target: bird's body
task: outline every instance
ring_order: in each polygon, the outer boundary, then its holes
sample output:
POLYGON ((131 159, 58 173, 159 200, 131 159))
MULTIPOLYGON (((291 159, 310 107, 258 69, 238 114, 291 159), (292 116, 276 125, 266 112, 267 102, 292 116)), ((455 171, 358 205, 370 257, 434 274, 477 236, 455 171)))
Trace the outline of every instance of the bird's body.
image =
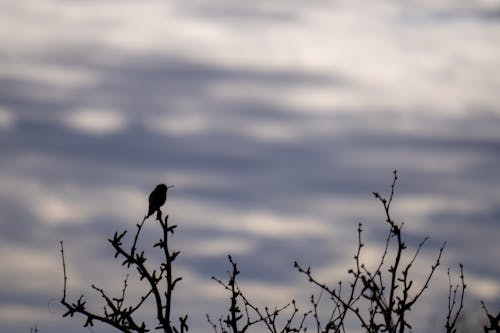
POLYGON ((174 186, 167 186, 164 184, 160 184, 156 186, 156 187, 151 193, 149 196, 149 207, 147 215, 146 214, 145 219, 149 217, 155 213, 156 212, 158 213, 157 216, 161 216, 160 213, 160 207, 164 205, 166 201, 167 197, 167 189, 174 186))

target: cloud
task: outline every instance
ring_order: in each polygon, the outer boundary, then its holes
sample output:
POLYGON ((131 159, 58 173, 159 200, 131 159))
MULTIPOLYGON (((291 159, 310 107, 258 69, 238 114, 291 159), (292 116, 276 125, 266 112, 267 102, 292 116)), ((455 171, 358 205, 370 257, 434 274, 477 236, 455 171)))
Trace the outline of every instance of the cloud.
MULTIPOLYGON (((274 304, 294 295, 307 301, 309 289, 290 265, 295 259, 314 268, 320 277, 335 284, 353 258, 357 222, 363 222, 367 244, 366 261, 374 262, 387 231, 382 208, 371 196, 372 191, 388 192, 393 168, 401 170, 394 206, 394 216, 404 221, 410 249, 429 233, 432 238, 414 269, 426 273, 442 240, 450 241, 442 263, 464 262, 474 296, 496 295, 499 270, 491 265, 499 252, 495 238, 497 229, 499 125, 498 29, 496 4, 488 1, 461 1, 400 3, 390 0, 369 4, 353 1, 292 1, 240 2, 231 0, 189 1, 174 3, 129 1, 125 2, 50 1, 5 2, 0 13, 0 83, 1 215, 2 261, 8 268, 2 276, 0 288, 9 291, 9 304, 1 306, 2 330, 19 333, 28 330, 7 322, 14 311, 40 319, 48 301, 60 287, 57 241, 66 240, 72 291, 87 293, 89 280, 119 290, 112 276, 121 272, 105 241, 115 230, 132 229, 145 212, 149 192, 159 181, 176 185, 164 209, 179 227, 173 244, 182 251, 177 272, 184 277, 176 307, 189 312, 193 327, 205 328, 203 314, 218 301, 222 312, 224 293, 209 277, 225 275, 225 253, 236 255, 249 293, 264 304, 274 304)), ((434 282, 425 304, 437 304, 448 284, 445 274, 434 282)), ((54 332, 75 331, 81 323, 59 320, 54 332)), ((144 231, 144 246, 157 239, 155 225, 151 222, 144 231)))
POLYGON ((8 306, 0 306, 0 319, 4 322, 24 323, 26 320, 26 318, 30 318, 31 322, 43 321, 46 317, 46 311, 41 309, 36 306, 20 306, 10 305, 8 306))
POLYGON ((3 130, 11 128, 15 123, 15 117, 13 113, 6 108, 2 107, 0 107, 0 129, 4 129, 3 130))
MULTIPOLYGON (((4 185, 0 193, 1 198, 7 198, 19 204, 19 209, 30 212, 36 220, 48 226, 62 226, 70 224, 83 224, 100 218, 126 219, 130 216, 141 216, 147 208, 147 195, 139 190, 132 187, 109 187, 105 184, 98 190, 93 186, 88 186, 77 181, 45 181, 39 178, 27 176, 18 177, 5 170, 0 175, 4 185)), ((31 163, 44 163, 36 158, 30 158, 31 163)), ((55 167, 57 163, 49 163, 50 167, 55 167)), ((18 167, 23 164, 17 164, 18 167)))
POLYGON ((95 76, 91 72, 69 66, 48 64, 32 63, 18 63, 14 62, 9 64, 0 64, 0 76, 4 79, 21 80, 35 84, 46 85, 47 83, 60 89, 66 89, 70 87, 77 87, 88 86, 95 82, 95 76))
POLYGON ((92 135, 104 135, 113 133, 121 130, 126 127, 127 121, 124 115, 116 111, 92 109, 84 110, 68 111, 63 120, 64 124, 71 128, 84 133, 92 135))
POLYGON ((498 280, 478 277, 472 276, 467 276, 467 285, 471 290, 471 292, 475 298, 483 300, 487 302, 490 301, 498 301, 497 296, 500 292, 500 283, 498 283, 498 280))
POLYGON ((230 253, 234 255, 247 254, 254 251, 256 244, 253 242, 240 238, 234 238, 224 237, 216 238, 214 237, 207 240, 193 240, 193 244, 186 249, 185 249, 184 253, 195 257, 217 257, 219 258, 230 253))
POLYGON ((202 112, 194 112, 190 110, 181 109, 181 111, 173 113, 167 113, 163 115, 156 115, 149 117, 145 125, 152 130, 166 135, 177 136, 196 135, 200 135, 207 132, 207 129, 210 127, 211 123, 207 116, 202 112))
POLYGON ((202 226, 222 230, 243 232, 252 235, 259 235, 260 237, 283 238, 290 238, 323 235, 329 228, 320 220, 311 216, 303 215, 303 216, 278 213, 272 211, 256 210, 245 212, 238 209, 234 209, 224 206, 218 206, 214 203, 208 203, 199 201, 195 202, 191 201, 178 200, 169 207, 174 210, 187 212, 179 217, 191 226, 202 226), (210 224, 205 224, 207 215, 217 217, 210 220, 210 224), (196 211, 188 208, 188 207, 197 207, 196 211))

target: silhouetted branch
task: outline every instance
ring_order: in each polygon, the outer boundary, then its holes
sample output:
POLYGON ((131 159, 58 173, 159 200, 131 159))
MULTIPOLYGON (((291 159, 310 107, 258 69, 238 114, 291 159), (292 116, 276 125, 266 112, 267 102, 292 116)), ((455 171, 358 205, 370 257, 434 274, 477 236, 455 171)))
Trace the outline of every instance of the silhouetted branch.
POLYGON ((460 284, 457 284, 454 289, 453 287, 450 273, 450 269, 447 270, 449 284, 448 299, 448 303, 446 321, 445 325, 446 333, 457 333, 456 324, 460 314, 463 308, 463 303, 466 286, 463 273, 463 266, 464 265, 460 264, 460 284), (455 307, 458 306, 458 308, 455 307))
POLYGON ((145 219, 138 225, 130 251, 126 250, 123 244, 123 239, 127 232, 115 233, 113 237, 108 240, 115 251, 115 258, 120 257, 124 258, 122 265, 127 268, 134 267, 138 273, 140 280, 146 280, 149 287, 147 292, 132 306, 127 306, 125 301, 129 274, 124 280, 121 296, 115 298, 108 295, 106 291, 92 284, 92 288, 100 295, 104 302, 103 313, 94 313, 88 310, 83 295, 75 303, 67 302, 67 278, 63 244, 61 241, 61 251, 64 279, 62 303, 68 311, 62 316, 74 316, 74 314, 82 314, 86 320, 84 326, 93 326, 95 321, 110 325, 123 332, 134 332, 143 333, 150 331, 144 321, 139 324, 134 317, 135 313, 148 299, 152 299, 156 309, 156 317, 158 324, 155 328, 167 333, 183 333, 188 330, 187 315, 179 318, 179 326, 171 324, 171 305, 174 288, 181 278, 173 278, 172 269, 172 263, 178 255, 179 251, 169 252, 168 239, 169 233, 173 233, 176 225, 168 225, 168 214, 164 221, 160 219, 162 215, 159 208, 156 215, 163 232, 163 237, 153 246, 162 249, 164 258, 159 267, 151 269, 146 266, 147 259, 143 251, 139 252, 137 246, 139 235, 144 225, 145 219), (162 281, 166 282, 164 287, 159 286, 162 281))
POLYGON ((304 313, 299 323, 294 325, 296 316, 299 311, 294 300, 282 307, 276 307, 272 310, 267 306, 263 310, 251 303, 241 290, 237 282, 237 277, 240 273, 236 263, 229 254, 228 258, 231 265, 231 270, 227 272, 229 276, 228 283, 214 277, 211 278, 221 285, 224 289, 230 293, 229 299, 230 303, 227 315, 220 317, 218 325, 212 321, 207 313, 207 320, 216 333, 220 328, 221 333, 244 333, 252 326, 261 322, 267 330, 272 333, 299 332, 304 329, 304 323, 306 318, 310 312, 304 313), (291 313, 284 321, 283 327, 279 327, 278 318, 284 310, 291 307, 291 313))
MULTIPOLYGON (((138 229, 134 237, 134 241, 132 245, 130 253, 133 258, 134 256, 136 251, 136 247, 139 235, 146 220, 146 218, 145 217, 141 223, 136 225, 138 229)), ((128 267, 130 266, 129 264, 128 267)))
MULTIPOLYGON (((417 288, 412 275, 415 264, 428 238, 424 238, 417 246, 414 252, 409 254, 403 235, 404 222, 396 222, 392 217, 392 208, 398 176, 395 170, 388 198, 373 191, 374 198, 381 203, 384 211, 385 224, 389 230, 384 243, 383 252, 377 261, 367 266, 361 259, 364 247, 362 223, 357 224, 357 247, 353 255, 354 263, 348 270, 348 281, 332 284, 323 282, 307 267, 294 262, 294 266, 313 285, 319 288, 319 293, 311 295, 309 302, 310 310, 300 314, 295 299, 283 306, 258 307, 243 293, 238 283, 239 270, 235 260, 229 255, 230 268, 227 281, 212 277, 229 295, 229 305, 226 313, 213 322, 208 313, 206 318, 215 333, 246 333, 251 327, 273 333, 306 333, 310 324, 314 325, 316 333, 345 333, 353 322, 357 322, 365 332, 372 333, 386 332, 391 333, 403 333, 412 328, 408 320, 408 314, 430 284, 432 278, 439 265, 446 243, 441 246, 435 260, 417 288)), ((188 332, 187 315, 178 317, 176 324, 172 323, 172 302, 175 288, 182 278, 174 275, 173 264, 181 252, 170 248, 168 241, 178 226, 168 224, 168 215, 163 219, 160 207, 165 203, 167 186, 161 184, 150 194, 148 215, 139 224, 129 247, 124 245, 127 231, 117 232, 108 240, 115 252, 115 258, 120 258, 122 266, 137 272, 139 280, 144 281, 146 288, 142 296, 132 302, 128 301, 129 273, 123 280, 123 286, 118 297, 113 297, 103 288, 91 285, 104 304, 100 313, 89 310, 83 294, 74 302, 68 300, 67 289, 67 274, 63 242, 60 242, 64 281, 61 302, 66 308, 63 317, 81 315, 85 319, 84 327, 93 326, 95 322, 103 323, 123 332, 145 333, 150 331, 144 321, 138 321, 137 314, 146 302, 154 306, 155 323, 152 329, 170 333, 184 333, 188 332), (158 266, 152 266, 144 252, 138 248, 139 238, 147 218, 154 215, 162 230, 159 241, 152 246, 161 253, 162 259, 158 266)), ((460 283, 453 287, 449 269, 448 274, 449 283, 447 312, 445 325, 446 333, 457 333, 457 321, 463 309, 465 286, 462 264, 460 266, 460 283)), ((483 331, 500 333, 500 313, 493 317, 482 303, 490 324, 483 331)))
POLYGON ((484 302, 482 301, 481 300, 482 307, 486 314, 488 318, 489 324, 484 326, 484 332, 487 333, 493 331, 496 333, 500 333, 500 311, 496 316, 491 314, 490 314, 484 302))
MULTIPOLYGON (((389 197, 384 197, 377 192, 372 193, 382 204, 385 215, 385 219, 390 229, 389 234, 386 240, 383 253, 375 270, 371 270, 360 261, 361 252, 364 245, 361 238, 362 230, 361 223, 358 227, 358 247, 354 258, 356 266, 348 271, 351 277, 347 295, 343 295, 341 281, 335 289, 331 288, 313 276, 310 268, 304 268, 295 261, 295 266, 299 272, 305 274, 309 281, 328 294, 333 302, 333 310, 329 322, 325 325, 321 324, 318 318, 318 308, 319 300, 311 299, 315 319, 318 332, 338 332, 345 331, 344 326, 347 314, 351 313, 366 332, 378 332, 401 333, 412 327, 407 320, 407 314, 429 286, 430 281, 440 261, 446 242, 442 245, 435 261, 425 279, 423 285, 420 289, 414 290, 414 282, 410 276, 410 271, 427 239, 427 237, 418 245, 415 252, 406 265, 402 265, 407 246, 403 240, 402 233, 403 223, 397 224, 391 216, 391 207, 394 197, 397 178, 397 174, 395 170, 389 197), (394 244, 394 256, 391 262, 387 264, 386 260, 391 244, 394 244), (366 306, 366 310, 360 310, 361 305, 366 306), (386 276, 384 268, 388 264, 386 276)), ((452 320, 450 324, 456 325, 452 320)))

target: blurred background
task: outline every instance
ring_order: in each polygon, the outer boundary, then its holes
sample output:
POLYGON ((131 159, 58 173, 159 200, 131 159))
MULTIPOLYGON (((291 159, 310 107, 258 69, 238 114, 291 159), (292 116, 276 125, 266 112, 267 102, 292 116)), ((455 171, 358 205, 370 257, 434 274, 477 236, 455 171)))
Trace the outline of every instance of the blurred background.
MULTIPOLYGON (((394 168, 400 175, 394 206, 394 219, 403 222, 410 250, 427 235, 431 237, 416 263, 415 276, 421 282, 444 240, 448 242, 441 265, 414 316, 414 332, 442 332, 448 284, 447 266, 456 280, 459 263, 463 263, 467 286, 465 321, 475 323, 484 319, 478 304, 482 298, 492 310, 500 310, 500 12, 499 0, 395 1, 293 1, 188 0, 180 1, 52 0, 0 1, 0 332, 21 333, 37 325, 40 333, 87 332, 81 319, 61 319, 62 271, 58 242, 64 240, 71 299, 84 293, 96 304, 91 282, 119 294, 125 274, 106 240, 116 231, 135 228, 147 210, 147 197, 158 182, 174 185, 164 210, 179 227, 172 244, 182 252, 175 272, 184 277, 175 299, 175 316, 189 313, 190 332, 212 330, 204 318, 208 311, 215 319, 228 306, 225 293, 210 277, 226 277, 228 252, 240 263, 242 287, 257 304, 283 305, 293 297, 306 303, 311 292, 306 279, 293 269, 293 260, 310 265, 322 280, 332 284, 346 278, 356 247, 358 222, 364 223, 367 262, 379 257, 387 231, 382 208, 371 192, 388 193, 394 168)), ((148 251, 157 238, 158 225, 146 224, 143 246, 148 251)), ((92 332, 111 332, 107 327, 97 325, 92 332)))

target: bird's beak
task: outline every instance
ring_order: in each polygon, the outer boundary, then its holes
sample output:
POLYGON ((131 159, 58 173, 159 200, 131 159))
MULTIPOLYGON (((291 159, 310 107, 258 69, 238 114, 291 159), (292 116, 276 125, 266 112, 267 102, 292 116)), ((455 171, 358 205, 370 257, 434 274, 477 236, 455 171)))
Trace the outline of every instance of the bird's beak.
POLYGON ((175 187, 176 186, 167 186, 167 189, 175 187))

